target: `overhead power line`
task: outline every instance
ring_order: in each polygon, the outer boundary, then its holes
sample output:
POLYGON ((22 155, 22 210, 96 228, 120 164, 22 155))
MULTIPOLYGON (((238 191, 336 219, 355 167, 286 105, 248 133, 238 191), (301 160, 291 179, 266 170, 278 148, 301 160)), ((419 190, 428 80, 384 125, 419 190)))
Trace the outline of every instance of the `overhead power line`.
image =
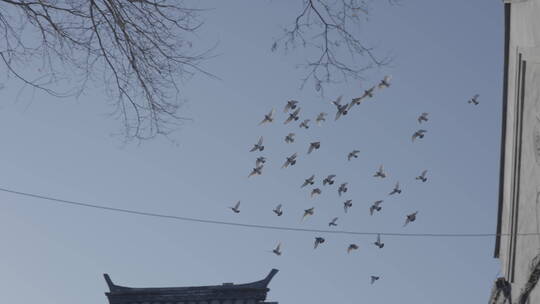
MULTIPOLYGON (((17 195, 55 202, 61 204, 82 207, 98 209, 115 212, 143 216, 168 219, 181 221, 231 226, 257 229, 272 230, 290 231, 299 232, 307 232, 331 234, 356 235, 367 236, 374 236, 379 235, 384 236, 407 237, 444 237, 467 238, 484 237, 507 236, 511 234, 481 233, 411 233, 389 232, 350 231, 344 230, 335 230, 315 229, 294 227, 252 224, 224 221, 164 214, 113 207, 102 205, 58 198, 33 193, 18 191, 0 187, 0 191, 17 195)), ((535 231, 530 233, 516 233, 520 236, 535 236, 540 234, 535 231)))

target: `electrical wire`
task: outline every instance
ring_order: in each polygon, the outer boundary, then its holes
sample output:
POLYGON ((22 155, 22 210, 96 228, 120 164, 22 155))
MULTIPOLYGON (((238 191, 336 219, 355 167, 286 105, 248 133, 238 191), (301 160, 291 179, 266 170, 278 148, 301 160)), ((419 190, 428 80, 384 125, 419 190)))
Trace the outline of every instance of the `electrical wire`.
MULTIPOLYGON (((71 200, 62 199, 49 196, 19 191, 0 187, 0 191, 17 195, 50 201, 66 205, 98 209, 114 212, 143 216, 168 219, 181 221, 230 226, 258 229, 271 230, 291 231, 298 232, 308 232, 330 234, 357 235, 364 236, 374 236, 379 235, 383 236, 404 237, 435 237, 467 238, 484 237, 510 236, 506 233, 499 234, 493 233, 415 233, 383 232, 354 231, 340 230, 333 230, 315 229, 294 227, 252 224, 242 223, 181 216, 164 214, 142 211, 112 207, 102 205, 71 200)), ((538 232, 533 232, 529 233, 517 233, 518 236, 535 236, 540 235, 538 232)))

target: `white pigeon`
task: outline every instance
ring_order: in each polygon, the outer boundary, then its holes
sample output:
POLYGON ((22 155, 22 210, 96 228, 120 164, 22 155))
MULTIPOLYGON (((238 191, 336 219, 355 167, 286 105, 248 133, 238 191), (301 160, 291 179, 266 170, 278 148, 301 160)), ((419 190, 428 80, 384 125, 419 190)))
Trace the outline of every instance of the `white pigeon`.
POLYGON ((379 89, 386 88, 390 87, 391 83, 390 84, 391 76, 385 76, 383 80, 382 79, 378 85, 379 89))
POLYGON ((239 210, 240 205, 240 201, 239 201, 232 207, 228 207, 235 213, 240 213, 240 208, 239 210))
POLYGON ((258 150, 259 151, 263 151, 264 149, 263 141, 263 137, 261 136, 258 141, 252 148, 250 151, 251 152, 253 152, 258 150))
POLYGON ((479 94, 475 94, 472 98, 468 100, 468 103, 471 104, 477 105, 479 104, 478 97, 479 99, 479 94))
POLYGON ((378 177, 385 178, 386 176, 386 172, 385 174, 383 165, 380 165, 379 169, 378 170, 374 175, 374 177, 378 177))
POLYGON ((323 178, 323 185, 329 184, 330 185, 334 184, 335 181, 333 179, 337 176, 333 174, 330 174, 332 175, 328 175, 324 180, 323 178))
POLYGON ((293 143, 295 139, 294 140, 295 133, 289 133, 285 138, 285 142, 291 144, 289 143, 293 143))
POLYGON ((267 123, 272 123, 274 120, 274 115, 275 111, 273 108, 269 113, 264 116, 264 119, 258 124, 261 125, 267 123))
POLYGON ((348 189, 347 186, 348 183, 343 183, 339 186, 338 191, 338 195, 341 196, 343 192, 344 193, 347 192, 348 189))
POLYGON ((423 121, 426 122, 428 121, 428 114, 430 113, 423 112, 417 119, 419 123, 422 123, 423 121))
POLYGON ((344 202, 344 212, 347 213, 349 208, 353 207, 352 206, 352 200, 350 199, 344 202))
POLYGON ((397 182, 394 187, 393 189, 389 194, 389 195, 400 194, 401 194, 402 190, 400 188, 399 182, 397 182))
POLYGON ((301 185, 301 189, 302 188, 308 185, 313 185, 314 183, 315 174, 309 177, 310 178, 305 179, 304 183, 301 185))
POLYGON ((309 125, 310 119, 306 119, 300 123, 299 127, 302 128, 309 129, 309 125))
POLYGON ((321 142, 312 142, 309 147, 308 150, 307 154, 310 154, 313 150, 317 150, 319 149, 321 144, 319 143, 321 142))
POLYGON ((418 138, 422 139, 427 131, 428 130, 421 129, 419 130, 417 130, 412 136, 412 141, 414 142, 416 138, 418 138))
POLYGON ((283 168, 287 168, 289 165, 292 166, 296 164, 297 153, 295 153, 289 157, 287 157, 285 162, 282 167, 283 168))
POLYGON ((358 158, 358 153, 360 153, 360 151, 358 150, 354 150, 350 152, 349 153, 347 157, 348 161, 349 161, 353 158, 358 158))
POLYGON ((336 217, 332 219, 328 224, 329 227, 333 226, 337 226, 337 223, 338 217, 336 217))
POLYGON ((327 113, 322 112, 320 113, 319 113, 315 120, 315 121, 319 126, 323 123, 321 122, 325 122, 326 120, 327 113))
POLYGON ((407 226, 410 222, 414 222, 416 220, 416 216, 418 212, 418 211, 415 212, 410 214, 406 216, 406 220, 404 225, 403 226, 403 227, 407 226))
POLYGON ((421 175, 418 176, 414 179, 419 180, 423 181, 421 182, 426 182, 427 180, 427 176, 426 178, 427 172, 427 170, 423 170, 425 171, 422 171, 421 175))
POLYGON ((251 173, 248 176, 248 178, 255 175, 261 175, 262 173, 263 165, 259 165, 261 166, 256 166, 256 167, 252 169, 251 173))
POLYGON ((285 120, 284 124, 287 124, 294 120, 295 121, 296 121, 300 118, 299 117, 300 108, 297 108, 293 113, 289 113, 289 115, 287 119, 285 120))
POLYGON ((382 249, 384 247, 384 243, 381 242, 381 238, 379 233, 377 236, 377 237, 376 241, 373 244, 379 248, 380 249, 382 249))
POLYGON ((273 210, 274 213, 278 216, 282 216, 283 213, 282 208, 282 204, 278 204, 273 210))
POLYGON ((383 208, 380 206, 383 202, 383 200, 378 200, 374 202, 370 208, 370 215, 373 215, 374 211, 378 211, 377 212, 381 210, 383 208))
POLYGON ((298 101, 294 100, 289 100, 285 106, 283 113, 284 111, 284 113, 290 110, 294 110, 297 107, 298 101))

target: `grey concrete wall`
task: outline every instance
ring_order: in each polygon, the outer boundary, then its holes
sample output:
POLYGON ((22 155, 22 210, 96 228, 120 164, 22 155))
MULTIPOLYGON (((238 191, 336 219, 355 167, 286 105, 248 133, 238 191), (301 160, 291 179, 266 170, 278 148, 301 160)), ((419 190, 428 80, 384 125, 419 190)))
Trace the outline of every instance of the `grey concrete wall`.
MULTIPOLYGON (((511 4, 510 41, 509 53, 507 109, 506 126, 505 169, 503 192, 502 225, 502 233, 511 233, 513 222, 518 233, 540 232, 540 49, 540 0, 522 0, 520 1, 505 1, 511 4), (522 61, 526 62, 524 79, 525 89, 520 93, 520 55, 522 61), (519 121, 521 96, 523 92, 521 123, 519 121)), ((512 288, 512 297, 517 300, 530 273, 532 259, 540 253, 540 236, 529 236, 517 237, 514 250, 512 244, 512 237, 502 236, 500 246, 501 273, 510 281, 513 277, 512 288), (514 266, 512 267, 512 255, 515 251, 514 266)), ((530 303, 540 303, 540 285, 530 295, 530 303)))

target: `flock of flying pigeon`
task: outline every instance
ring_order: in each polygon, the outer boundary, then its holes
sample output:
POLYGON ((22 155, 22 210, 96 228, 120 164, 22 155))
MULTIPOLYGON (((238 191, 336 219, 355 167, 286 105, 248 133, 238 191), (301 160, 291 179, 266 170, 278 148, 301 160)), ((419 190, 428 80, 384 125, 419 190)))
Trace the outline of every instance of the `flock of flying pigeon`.
MULTIPOLYGON (((350 103, 342 103, 342 96, 331 102, 336 108, 335 120, 347 115, 354 106, 359 105, 365 100, 373 97, 376 89, 382 89, 390 87, 390 76, 386 76, 378 84, 364 91, 363 95, 352 99, 350 103)), ((288 100, 283 111, 287 115, 284 124, 288 124, 300 120, 300 115, 301 109, 297 100, 288 100)), ((263 155, 256 158, 255 165, 248 177, 261 175, 267 159, 263 155)), ((287 168, 296 164, 299 153, 294 153, 286 158, 281 168, 287 168)), ((274 108, 269 113, 265 114, 263 120, 258 124, 261 125, 272 123, 276 120, 274 108)), ((262 152, 265 148, 262 135, 249 151, 252 152, 262 152)), ((370 215, 375 213, 381 211, 383 200, 378 200, 373 202, 369 209, 370 215)), ((412 134, 412 143, 419 139, 423 139, 428 130, 423 129, 419 129, 412 134)), ((322 181, 322 186, 332 186, 335 182, 336 175, 332 174, 325 177, 322 181)), ((417 217, 418 211, 405 215, 404 227, 415 221, 417 217)), ((348 182, 343 182, 336 188, 339 198, 346 193, 348 189, 348 182)), ((320 125, 325 122, 328 114, 321 111, 314 120, 316 124, 320 125)), ((377 178, 385 179, 387 175, 383 166, 381 165, 372 177, 377 178)), ((315 175, 310 175, 299 187, 304 188, 315 184, 315 175)), ((321 142, 311 142, 308 147, 307 154, 310 154, 321 147, 321 142)), ((315 214, 315 208, 313 207, 304 210, 301 221, 315 214)), ((313 248, 316 249, 320 246, 325 243, 325 239, 318 235, 314 240, 313 248)), ((429 113, 424 112, 419 115, 417 119, 419 125, 428 121, 429 113)), ((427 182, 427 170, 423 170, 415 179, 421 182, 427 182)), ((276 216, 283 216, 283 204, 279 204, 272 210, 276 216)), ((294 143, 295 139, 295 133, 288 133, 283 140, 288 144, 294 143)), ((396 195, 402 192, 398 181, 388 195, 396 195)), ((347 155, 348 162, 358 157, 359 150, 352 150, 347 155)), ((384 246, 380 233, 373 244, 381 250, 384 246)), ((299 123, 299 128, 309 129, 311 120, 305 119, 299 123)), ((479 105, 479 95, 477 94, 468 100, 468 104, 479 105)), ((272 251, 276 256, 282 256, 281 244, 280 242, 272 251)), ((322 193, 322 189, 318 187, 312 189, 310 195, 312 198, 322 193)), ((343 204, 344 212, 347 213, 348 209, 352 207, 352 200, 348 199, 343 204)), ((348 245, 346 251, 349 253, 360 248, 358 245, 353 243, 348 245)), ((328 224, 329 228, 338 226, 337 222, 339 218, 335 216, 328 224)), ((229 208, 235 213, 240 213, 240 200, 235 205, 229 208)), ((370 284, 374 284, 381 277, 372 275, 370 284)))

